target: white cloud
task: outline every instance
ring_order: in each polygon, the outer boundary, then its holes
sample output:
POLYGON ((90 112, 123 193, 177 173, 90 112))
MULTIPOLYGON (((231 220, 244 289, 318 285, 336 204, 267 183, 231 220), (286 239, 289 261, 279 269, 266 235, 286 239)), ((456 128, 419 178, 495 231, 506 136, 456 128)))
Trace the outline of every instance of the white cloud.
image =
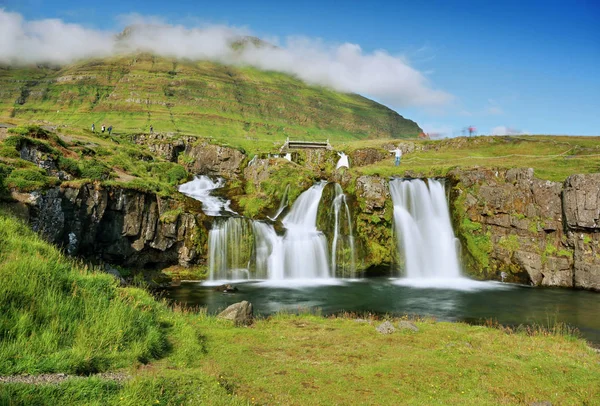
POLYGON ((424 74, 412 67, 400 56, 394 56, 381 49, 367 54, 358 44, 347 43, 336 45, 328 44, 320 40, 303 37, 289 37, 276 47, 265 46, 257 47, 250 43, 240 52, 233 50, 230 44, 240 37, 251 34, 248 29, 219 25, 202 25, 198 28, 187 28, 183 26, 166 24, 161 18, 132 14, 119 17, 122 23, 136 25, 128 36, 119 40, 115 33, 89 29, 77 24, 69 24, 53 19, 30 21, 24 20, 21 15, 0 9, 0 63, 16 64, 45 63, 65 64, 80 59, 92 57, 101 57, 121 52, 147 51, 169 57, 212 60, 228 64, 249 65, 266 70, 278 71, 294 75, 308 83, 330 87, 339 91, 359 93, 395 107, 414 106, 441 106, 453 99, 452 95, 433 88, 424 74))

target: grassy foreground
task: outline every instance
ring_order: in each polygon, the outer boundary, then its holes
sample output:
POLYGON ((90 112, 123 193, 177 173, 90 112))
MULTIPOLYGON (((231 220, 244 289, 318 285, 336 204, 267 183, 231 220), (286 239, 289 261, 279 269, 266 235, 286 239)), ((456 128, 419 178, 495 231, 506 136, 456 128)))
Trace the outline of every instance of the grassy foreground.
POLYGON ((121 405, 178 404, 288 404, 301 405, 364 404, 527 404, 547 400, 554 404, 597 404, 600 397, 600 357, 584 341, 558 332, 533 331, 516 333, 489 327, 477 327, 459 323, 438 323, 433 320, 416 321, 419 331, 401 330, 389 335, 381 335, 374 328, 381 322, 374 320, 357 321, 351 317, 327 318, 311 315, 281 315, 259 320, 250 328, 239 328, 201 312, 170 308, 138 288, 119 288, 111 276, 97 273, 65 258, 12 218, 0 214, 0 376, 25 373, 64 372, 82 375, 59 384, 0 384, 0 405, 113 404, 121 405), (87 375, 102 371, 122 371, 131 377, 122 383, 87 375))

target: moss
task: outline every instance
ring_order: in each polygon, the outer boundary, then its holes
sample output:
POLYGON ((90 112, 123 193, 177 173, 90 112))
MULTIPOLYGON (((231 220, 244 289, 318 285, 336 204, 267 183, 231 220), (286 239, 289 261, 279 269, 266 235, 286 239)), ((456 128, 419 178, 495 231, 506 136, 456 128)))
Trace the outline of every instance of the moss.
POLYGON ((590 244, 592 242, 592 238, 588 235, 584 235, 584 236, 583 240, 584 244, 590 244))
POLYGON ((520 245, 517 235, 512 234, 508 236, 502 236, 498 242, 498 245, 512 253, 518 249, 520 245))
POLYGON ((569 250, 565 249, 560 249, 559 251, 558 249, 557 255, 560 256, 572 259, 573 257, 573 252, 569 250))
POLYGON ((161 223, 170 224, 177 222, 177 221, 179 217, 183 212, 183 208, 178 208, 176 209, 167 211, 161 214, 159 220, 161 223))

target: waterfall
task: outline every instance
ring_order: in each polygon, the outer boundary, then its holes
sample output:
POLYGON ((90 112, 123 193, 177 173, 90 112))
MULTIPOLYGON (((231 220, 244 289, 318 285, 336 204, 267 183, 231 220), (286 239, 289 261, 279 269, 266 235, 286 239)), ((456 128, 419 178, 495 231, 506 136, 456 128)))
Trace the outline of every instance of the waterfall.
POLYGON ((216 181, 211 180, 208 176, 201 175, 193 180, 179 186, 179 191, 184 194, 194 199, 199 200, 202 204, 203 211, 206 215, 213 216, 220 216, 223 211, 227 211, 234 214, 237 214, 229 208, 230 201, 226 200, 217 196, 212 196, 211 192, 216 189, 220 188, 224 186, 224 180, 218 177, 216 181))
POLYGON ((209 232, 208 241, 209 252, 208 253, 210 280, 229 280, 250 279, 249 265, 253 244, 253 236, 251 232, 251 228, 248 220, 238 217, 230 217, 225 220, 215 220, 213 227, 209 232))
POLYGON ((336 168, 337 169, 341 168, 339 167, 344 167, 349 168, 349 162, 348 157, 345 153, 341 152, 340 152, 337 154, 341 157, 340 158, 337 163, 336 168))
POLYGON ((331 278, 327 248, 327 241, 324 234, 316 228, 317 210, 326 182, 320 182, 301 194, 293 205, 289 213, 282 221, 286 230, 283 240, 283 262, 284 268, 282 273, 274 273, 270 275, 270 279, 283 275, 283 279, 304 279, 331 278))
POLYGON ((336 183, 334 187, 335 196, 332 202, 332 208, 334 216, 334 231, 331 250, 331 269, 336 275, 348 278, 354 278, 356 275, 355 252, 354 241, 350 211, 346 201, 346 197, 340 185, 336 183), (342 264, 338 265, 338 256, 342 258, 342 264), (345 233, 341 232, 344 229, 345 233))
MULTIPOLYGON (((216 221, 208 235, 210 279, 214 281, 228 279, 265 279, 272 282, 285 281, 323 281, 333 279, 336 268, 340 277, 355 277, 355 256, 350 211, 341 187, 335 184, 335 196, 331 204, 335 225, 332 249, 329 253, 327 238, 324 233, 317 229, 317 212, 326 182, 321 182, 314 185, 300 195, 282 221, 285 231, 283 236, 277 234, 272 224, 235 217, 216 221)), ((282 200, 279 212, 285 207, 282 200)))
POLYGON ((273 217, 268 217, 270 220, 275 221, 278 217, 288 205, 288 195, 290 187, 289 183, 285 189, 280 202, 279 207, 276 213, 273 217))
POLYGON ((409 180, 395 179, 390 182, 390 189, 394 206, 394 222, 399 254, 404 260, 405 277, 417 279, 453 279, 460 278, 460 266, 458 256, 456 238, 452 229, 446 197, 444 185, 440 180, 428 179, 429 188, 423 180, 417 179, 409 180))

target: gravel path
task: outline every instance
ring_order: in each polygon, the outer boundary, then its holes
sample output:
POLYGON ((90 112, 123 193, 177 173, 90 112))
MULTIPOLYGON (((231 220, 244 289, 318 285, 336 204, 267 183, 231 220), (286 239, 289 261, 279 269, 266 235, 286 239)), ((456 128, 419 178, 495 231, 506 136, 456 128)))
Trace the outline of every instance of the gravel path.
MULTIPOLYGON (((0 376, 0 384, 5 383, 15 383, 38 384, 57 384, 65 381, 69 379, 78 379, 87 378, 87 377, 75 375, 70 375, 63 373, 52 373, 54 374, 27 375, 0 376)), ((122 382, 130 378, 129 374, 116 372, 118 373, 106 372, 108 373, 101 373, 88 376, 106 380, 110 380, 118 382, 122 382)))

